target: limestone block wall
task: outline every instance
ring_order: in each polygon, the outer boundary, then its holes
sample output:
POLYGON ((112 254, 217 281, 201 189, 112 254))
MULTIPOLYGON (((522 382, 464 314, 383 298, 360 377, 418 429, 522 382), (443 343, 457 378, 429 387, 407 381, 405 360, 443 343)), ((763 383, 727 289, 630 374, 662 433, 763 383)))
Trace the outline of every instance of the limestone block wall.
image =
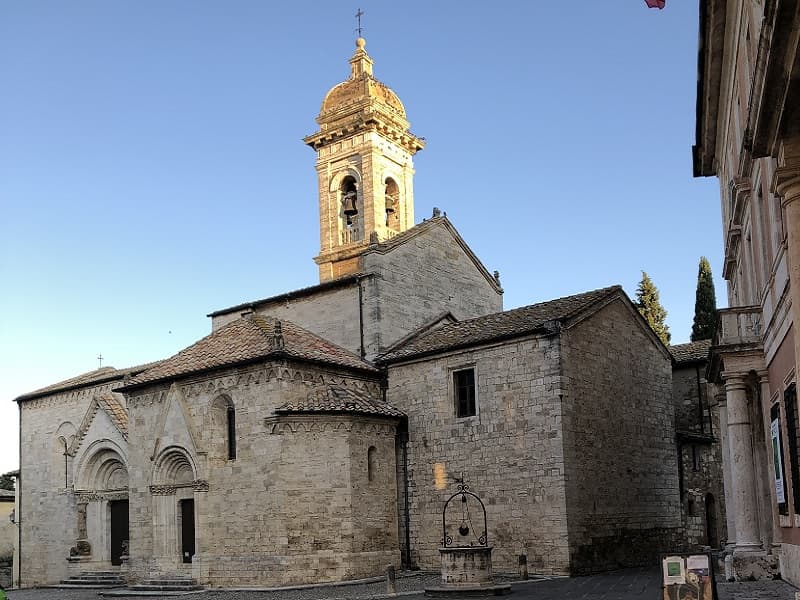
MULTIPOLYGON (((293 298, 257 306, 254 312, 267 316, 289 320, 318 335, 357 354, 360 348, 359 305, 358 283, 354 282, 351 286, 319 291, 313 295, 293 298)), ((212 329, 215 330, 240 317, 241 312, 233 312, 212 317, 212 329)))
POLYGON ((398 556, 394 450, 395 422, 383 419, 327 415, 275 416, 274 410, 285 402, 305 400, 314 390, 330 385, 362 388, 379 395, 377 382, 333 371, 322 371, 298 364, 281 362, 223 371, 200 378, 187 379, 167 387, 145 389, 130 395, 132 453, 131 458, 131 571, 139 579, 161 572, 186 572, 208 585, 275 585, 314 582, 375 575, 398 556), (150 486, 155 476, 150 455, 170 446, 184 448, 195 468, 189 497, 195 498, 196 554, 190 567, 178 562, 179 550, 162 539, 170 536, 175 516, 165 509, 179 501, 181 486, 171 495, 152 495, 150 486), (213 416, 220 396, 232 401, 236 416, 236 458, 227 459, 225 424, 213 416), (368 482, 367 455, 372 447, 379 468, 368 482), (159 423, 170 422, 170 432, 163 432, 159 423))
POLYGON ((75 498, 71 488, 74 482, 73 461, 71 457, 67 457, 65 466, 64 447, 60 436, 71 442, 80 425, 94 396, 107 392, 116 385, 112 383, 52 395, 22 402, 21 419, 22 454, 20 462, 22 476, 18 517, 21 529, 21 586, 27 587, 58 582, 67 576, 67 557, 77 538, 77 522, 75 498))
POLYGON ((713 398, 713 388, 704 378, 705 363, 676 366, 673 370, 673 398, 676 414, 676 427, 678 431, 704 435, 710 438, 708 442, 693 442, 687 439, 683 440, 680 445, 682 486, 681 509, 687 542, 693 550, 708 545, 719 547, 721 541, 727 539, 726 519, 718 409, 715 403, 711 403, 711 419, 704 415, 702 428, 698 397, 703 397, 703 407, 708 408, 708 400, 713 398))
POLYGON ((676 426, 677 431, 711 434, 713 428, 706 417, 700 413, 700 396, 702 396, 703 407, 707 415, 709 395, 708 384, 704 376, 706 367, 705 362, 676 367, 673 371, 672 379, 676 426))
POLYGON ((16 525, 9 520, 14 508, 14 500, 13 496, 7 501, 0 501, 0 560, 7 558, 11 559, 17 535, 16 525))
POLYGON ((444 225, 440 222, 385 253, 367 251, 364 255, 364 269, 375 276, 365 281, 364 308, 367 358, 371 358, 408 334, 446 311, 450 311, 460 320, 502 311, 502 296, 486 278, 444 225))
POLYGON ((494 546, 493 563, 496 570, 517 570, 517 556, 524 551, 533 572, 554 574, 567 573, 569 565, 566 512, 564 458, 561 435, 559 347, 556 338, 530 337, 495 345, 389 366, 387 400, 408 414, 408 455, 411 555, 420 568, 438 569, 440 564, 441 513, 445 500, 456 491, 456 479, 463 475, 470 488, 482 498, 487 507, 490 544, 494 546), (456 418, 453 391, 453 370, 471 367, 476 369, 477 416, 456 418))
POLYGON ((686 442, 681 445, 682 474, 683 478, 681 504, 681 509, 687 543, 691 549, 696 550, 704 546, 721 547, 721 542, 727 539, 726 522, 726 512, 723 483, 721 454, 719 442, 707 443, 694 443, 686 442))
POLYGON ((658 552, 672 550, 681 545, 681 527, 678 475, 671 382, 671 362, 663 348, 659 348, 646 332, 631 306, 621 299, 616 299, 585 320, 563 331, 564 401, 564 428, 571 571, 577 573, 635 564, 652 564, 658 552))

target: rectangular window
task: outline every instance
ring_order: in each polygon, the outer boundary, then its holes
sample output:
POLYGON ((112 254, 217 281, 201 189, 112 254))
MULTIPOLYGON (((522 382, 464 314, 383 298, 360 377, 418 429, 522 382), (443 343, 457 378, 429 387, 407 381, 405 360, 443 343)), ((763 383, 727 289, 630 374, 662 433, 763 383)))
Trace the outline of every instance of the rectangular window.
POLYGON ((797 464, 800 457, 798 453, 798 418, 797 393, 795 384, 793 384, 784 391, 784 409, 786 417, 787 437, 789 452, 790 472, 792 483, 792 497, 795 514, 800 513, 800 465, 797 464))
POLYGON ((476 415, 475 376, 474 367, 473 368, 454 371, 453 376, 456 416, 459 418, 467 417, 476 415))
POLYGON ((783 515, 788 515, 788 505, 786 499, 786 494, 784 468, 784 456, 782 444, 780 412, 779 404, 776 401, 772 406, 770 412, 770 432, 772 452, 773 454, 774 484, 776 499, 778 505, 779 513, 783 515))

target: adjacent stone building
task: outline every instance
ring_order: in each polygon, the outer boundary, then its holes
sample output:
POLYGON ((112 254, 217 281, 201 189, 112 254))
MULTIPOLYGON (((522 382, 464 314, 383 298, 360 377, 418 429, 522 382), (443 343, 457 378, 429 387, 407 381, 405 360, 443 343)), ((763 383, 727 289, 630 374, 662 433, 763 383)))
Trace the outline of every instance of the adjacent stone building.
POLYGON ((131 369, 106 368, 21 396, 20 563, 22 586, 52 583, 81 571, 116 570, 131 583, 166 577, 191 578, 206 586, 251 586, 340 580, 380 574, 388 563, 438 569, 442 505, 461 481, 486 501, 496 570, 513 570, 523 552, 538 573, 570 574, 652 562, 658 552, 683 548, 670 355, 618 285, 504 312, 498 273, 489 273, 442 212, 414 224, 412 157, 424 144, 409 131, 404 107, 396 95, 372 76, 372 62, 359 38, 349 79, 327 93, 318 118, 320 130, 305 140, 317 153, 320 217, 319 285, 212 312, 211 334, 170 358, 131 369))
POLYGON ((800 586, 800 414, 796 391, 800 338, 794 331, 800 312, 800 127, 800 4, 794 0, 703 0, 699 3, 700 17, 696 134, 693 158, 695 176, 719 177, 725 259, 723 274, 728 283, 728 309, 720 310, 720 325, 712 350, 709 380, 724 387, 726 393, 720 400, 721 425, 726 434, 730 473, 728 542, 732 543, 737 578, 780 576, 800 586))
POLYGON ((705 380, 712 340, 704 340, 669 347, 674 362, 672 374, 676 437, 678 446, 681 505, 682 517, 688 545, 693 549, 709 548, 716 549, 722 547, 727 538, 726 507, 725 492, 730 489, 729 472, 724 478, 722 457, 725 447, 725 431, 720 428, 719 405, 715 394, 717 387, 705 380))

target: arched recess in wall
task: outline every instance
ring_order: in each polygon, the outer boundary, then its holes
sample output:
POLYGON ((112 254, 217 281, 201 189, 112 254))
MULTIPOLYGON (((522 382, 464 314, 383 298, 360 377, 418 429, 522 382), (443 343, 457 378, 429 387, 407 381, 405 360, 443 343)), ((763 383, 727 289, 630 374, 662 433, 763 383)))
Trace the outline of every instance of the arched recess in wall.
POLYGON ((51 470, 55 484, 59 487, 66 488, 70 486, 72 482, 72 458, 69 451, 75 439, 76 428, 71 422, 65 421, 57 428, 52 443, 51 466, 51 470))
POLYGON ((713 494, 707 493, 705 497, 705 513, 706 535, 706 544, 712 548, 719 548, 719 542, 717 512, 716 502, 713 494))
POLYGON ((367 454, 367 469, 368 481, 371 482, 375 479, 377 472, 378 467, 377 460, 377 450, 375 446, 369 446, 367 454))
POLYGON ((218 459, 232 460, 236 458, 237 452, 236 417, 236 407, 229 395, 221 394, 212 400, 209 407, 209 446, 211 458, 218 459))
POLYGON ((177 446, 169 446, 161 451, 154 461, 153 474, 152 480, 154 485, 170 485, 189 484, 197 479, 197 473, 196 464, 189 452, 182 448, 177 446))
POLYGON ((400 189, 395 179, 388 175, 384 180, 384 196, 386 219, 386 225, 391 231, 400 232, 400 189))
POLYGON ((121 490, 128 490, 128 478, 127 459, 122 449, 115 442, 108 440, 97 440, 90 445, 80 460, 76 469, 75 486, 76 490, 98 491, 121 490))

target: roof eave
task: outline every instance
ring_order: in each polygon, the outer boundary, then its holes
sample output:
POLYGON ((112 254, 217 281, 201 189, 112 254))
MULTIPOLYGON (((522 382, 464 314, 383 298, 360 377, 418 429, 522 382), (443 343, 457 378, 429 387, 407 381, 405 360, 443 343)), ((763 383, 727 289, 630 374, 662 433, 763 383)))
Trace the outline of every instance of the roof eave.
POLYGON ((93 387, 115 381, 124 379, 129 373, 122 374, 116 373, 114 375, 87 382, 61 387, 39 392, 33 392, 21 395, 14 399, 13 401, 18 403, 35 399, 51 395, 59 394, 79 389, 93 387))
POLYGON ((360 273, 354 274, 324 282, 317 285, 287 292, 274 296, 237 305, 211 312, 206 315, 208 317, 214 317, 228 314, 246 309, 253 310, 264 305, 291 300, 313 295, 319 292, 335 289, 339 287, 346 287, 350 284, 356 283, 361 279, 372 276, 370 274, 360 273))
POLYGON ((701 0, 699 14, 699 27, 696 110, 696 141, 692 148, 693 175, 696 177, 716 175, 716 159, 717 127, 725 32, 725 18, 726 0, 701 0))
POLYGON ((471 341, 449 345, 445 347, 421 351, 404 355, 400 357, 385 359, 379 356, 375 361, 377 365, 388 366, 404 362, 411 362, 416 361, 422 358, 440 354, 445 354, 454 351, 496 344, 503 341, 537 335, 560 335, 560 329, 556 330, 552 327, 547 325, 543 325, 534 328, 496 336, 476 341, 471 341))
POLYGON ((362 367, 347 365, 334 361, 329 361, 296 356, 287 351, 277 350, 260 356, 233 362, 200 369, 178 374, 166 376, 144 382, 131 384, 111 390, 115 392, 126 393, 153 385, 161 385, 184 378, 204 375, 215 371, 246 366, 283 359, 306 363, 338 368, 368 374, 373 377, 379 375, 379 370, 366 364, 362 367))

